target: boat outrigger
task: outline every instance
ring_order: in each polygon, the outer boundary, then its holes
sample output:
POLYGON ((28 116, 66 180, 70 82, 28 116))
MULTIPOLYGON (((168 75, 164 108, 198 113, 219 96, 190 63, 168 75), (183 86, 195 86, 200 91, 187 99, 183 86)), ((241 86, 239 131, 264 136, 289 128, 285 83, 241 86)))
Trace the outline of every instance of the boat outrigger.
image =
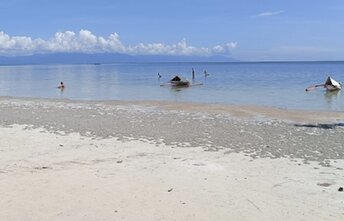
POLYGON ((341 84, 329 76, 328 77, 325 82, 324 84, 319 84, 311 86, 305 89, 307 91, 313 90, 314 89, 318 87, 323 87, 327 89, 329 91, 336 91, 341 89, 341 84))

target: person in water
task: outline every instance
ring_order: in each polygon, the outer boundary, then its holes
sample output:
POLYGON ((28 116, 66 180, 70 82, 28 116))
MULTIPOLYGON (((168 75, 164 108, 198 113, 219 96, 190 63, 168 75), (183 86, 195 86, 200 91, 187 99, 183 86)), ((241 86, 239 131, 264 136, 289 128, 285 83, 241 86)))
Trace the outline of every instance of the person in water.
POLYGON ((60 89, 64 89, 65 87, 64 83, 62 82, 59 83, 61 84, 57 87, 60 89))
POLYGON ((193 68, 192 69, 192 80, 196 79, 195 78, 195 72, 193 68))

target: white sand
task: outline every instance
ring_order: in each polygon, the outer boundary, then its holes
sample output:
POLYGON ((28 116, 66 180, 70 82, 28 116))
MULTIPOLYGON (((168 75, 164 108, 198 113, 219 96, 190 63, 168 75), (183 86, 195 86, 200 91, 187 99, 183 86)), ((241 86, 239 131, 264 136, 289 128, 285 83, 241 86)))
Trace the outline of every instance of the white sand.
POLYGON ((206 152, 198 148, 172 148, 164 145, 158 146, 140 141, 120 142, 115 139, 94 139, 76 134, 60 135, 49 133, 42 129, 23 129, 24 126, 17 125, 11 128, 0 127, 0 221, 37 220, 150 220, 344 220, 344 192, 337 191, 340 186, 344 186, 344 172, 335 167, 344 167, 344 159, 332 163, 333 167, 322 167, 315 164, 304 164, 286 159, 252 159, 240 154, 224 154, 224 152, 206 152), (317 184, 329 184, 325 187, 317 184))

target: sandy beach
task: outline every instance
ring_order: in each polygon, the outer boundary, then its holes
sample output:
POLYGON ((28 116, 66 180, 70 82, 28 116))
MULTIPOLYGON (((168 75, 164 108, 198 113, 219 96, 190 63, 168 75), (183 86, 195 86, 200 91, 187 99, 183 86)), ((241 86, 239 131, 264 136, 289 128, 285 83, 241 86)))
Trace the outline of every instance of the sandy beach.
POLYGON ((338 191, 340 187, 344 187, 344 112, 320 112, 292 111, 262 107, 246 106, 210 105, 183 103, 144 101, 131 102, 117 101, 77 101, 0 97, 0 195, 0 220, 164 220, 344 220, 344 192, 338 191))

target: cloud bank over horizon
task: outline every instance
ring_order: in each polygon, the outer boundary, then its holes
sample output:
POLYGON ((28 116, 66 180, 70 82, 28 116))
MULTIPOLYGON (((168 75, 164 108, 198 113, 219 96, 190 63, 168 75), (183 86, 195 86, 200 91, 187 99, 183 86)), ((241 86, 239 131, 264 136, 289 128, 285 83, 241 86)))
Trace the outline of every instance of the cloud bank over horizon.
POLYGON ((108 37, 96 36, 91 31, 82 29, 77 33, 70 31, 58 32, 50 39, 46 40, 39 38, 33 39, 27 36, 10 36, 4 32, 0 31, 0 55, 5 56, 12 56, 29 55, 47 53, 57 53, 61 52, 80 53, 117 53, 133 55, 173 55, 196 56, 230 55, 232 50, 237 47, 237 42, 231 42, 221 45, 217 45, 210 48, 204 47, 197 47, 188 45, 185 38, 175 44, 167 45, 163 43, 153 43, 145 44, 141 43, 134 45, 126 45, 122 43, 118 34, 114 33, 110 34, 108 37))

